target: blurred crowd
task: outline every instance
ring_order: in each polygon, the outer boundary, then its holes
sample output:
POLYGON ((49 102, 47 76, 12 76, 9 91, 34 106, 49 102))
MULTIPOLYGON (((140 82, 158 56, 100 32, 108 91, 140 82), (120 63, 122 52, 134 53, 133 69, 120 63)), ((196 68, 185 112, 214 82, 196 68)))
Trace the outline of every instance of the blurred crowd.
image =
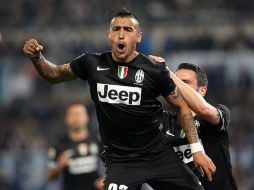
POLYGON ((205 68, 208 74, 209 82, 208 100, 224 104, 231 109, 231 125, 230 129, 232 161, 235 176, 240 190, 254 190, 254 125, 254 99, 254 70, 253 66, 254 38, 254 0, 221 0, 205 1, 183 0, 158 1, 146 0, 134 1, 104 0, 46 0, 42 1, 22 0, 5 1, 0 0, 0 125, 0 190, 42 190, 59 189, 58 184, 49 184, 46 179, 47 159, 47 148, 56 138, 62 136, 64 131, 63 110, 68 103, 75 100, 82 100, 88 107, 92 118, 90 128, 98 128, 93 106, 88 93, 89 89, 86 83, 79 80, 51 86, 42 80, 35 71, 31 62, 22 54, 22 47, 25 40, 33 36, 39 39, 44 48, 43 54, 52 61, 58 63, 68 62, 80 54, 86 52, 97 52, 109 50, 106 37, 106 32, 111 16, 124 6, 136 13, 140 20, 144 35, 143 41, 137 48, 145 54, 151 53, 166 57, 168 65, 174 68, 182 61, 198 64, 205 68))
POLYGON ((195 23, 200 21, 204 23, 206 22, 219 23, 225 22, 240 21, 249 19, 253 19, 253 10, 254 2, 250 0, 228 0, 230 1, 222 0, 205 1, 183 0, 142 0, 138 1, 132 0, 121 0, 123 1, 113 0, 108 1, 102 0, 47 0, 34 2, 33 0, 7 1, 2 0, 0 3, 0 24, 11 27, 27 27, 36 25, 38 26, 54 27, 64 25, 74 26, 72 25, 103 23, 111 18, 115 11, 116 10, 124 6, 132 10, 135 10, 136 15, 141 16, 146 16, 145 20, 150 20, 162 22, 166 22, 170 21, 172 23, 186 22, 190 21, 195 23), (220 19, 216 21, 214 13, 220 13, 220 19))

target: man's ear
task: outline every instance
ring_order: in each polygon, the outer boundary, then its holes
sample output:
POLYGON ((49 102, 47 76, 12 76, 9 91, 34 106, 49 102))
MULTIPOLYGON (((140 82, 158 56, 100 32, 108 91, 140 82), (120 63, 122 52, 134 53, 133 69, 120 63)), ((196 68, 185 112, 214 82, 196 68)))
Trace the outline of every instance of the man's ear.
POLYGON ((202 86, 200 87, 199 88, 199 92, 202 97, 204 97, 205 96, 207 91, 207 87, 203 86, 202 86))
POLYGON ((142 32, 138 32, 138 34, 137 41, 135 42, 140 43, 142 39, 142 32))

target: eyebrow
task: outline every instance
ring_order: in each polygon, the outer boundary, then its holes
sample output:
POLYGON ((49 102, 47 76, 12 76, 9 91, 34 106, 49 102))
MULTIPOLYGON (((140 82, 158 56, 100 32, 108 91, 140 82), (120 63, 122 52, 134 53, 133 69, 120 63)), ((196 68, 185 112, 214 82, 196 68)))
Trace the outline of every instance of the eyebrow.
POLYGON ((185 83, 190 83, 191 81, 187 79, 186 79, 181 80, 185 83))
POLYGON ((124 26, 116 25, 114 26, 113 24, 112 28, 117 29, 123 28, 124 30, 129 29, 134 30, 134 26, 124 26))

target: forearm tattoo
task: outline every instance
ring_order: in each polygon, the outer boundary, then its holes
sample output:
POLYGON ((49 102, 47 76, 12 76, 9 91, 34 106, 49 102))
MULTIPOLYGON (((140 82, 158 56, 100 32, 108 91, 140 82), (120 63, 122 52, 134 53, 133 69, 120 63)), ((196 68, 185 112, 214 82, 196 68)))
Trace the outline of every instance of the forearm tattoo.
POLYGON ((73 72, 71 69, 70 64, 65 64, 57 66, 54 64, 45 59, 40 53, 37 57, 31 59, 36 69, 40 75, 42 77, 50 83, 55 84, 53 83, 58 83, 63 81, 72 80, 76 79, 77 77, 73 72))
MULTIPOLYGON (((189 143, 193 143, 198 141, 198 137, 197 132, 194 121, 193 117, 190 111, 184 113, 181 111, 180 110, 177 114, 179 124, 184 130, 184 131, 189 143)), ((172 103, 170 104, 177 107, 175 108, 178 108, 179 107, 179 101, 182 101, 182 95, 176 86, 175 90, 166 98, 172 103), (178 106, 176 106, 177 104, 178 106)))
POLYGON ((180 119, 180 125, 183 126, 186 137, 187 138, 189 143, 193 143, 198 141, 197 129, 196 129, 193 117, 191 113, 187 113, 189 114, 183 114, 180 119))

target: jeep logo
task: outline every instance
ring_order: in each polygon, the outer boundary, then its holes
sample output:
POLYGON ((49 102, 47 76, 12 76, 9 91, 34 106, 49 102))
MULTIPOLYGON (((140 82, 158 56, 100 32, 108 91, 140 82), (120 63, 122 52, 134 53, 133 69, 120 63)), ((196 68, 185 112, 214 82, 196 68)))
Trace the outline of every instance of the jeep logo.
POLYGON ((141 97, 141 88, 137 87, 122 86, 118 85, 113 85, 107 84, 97 83, 97 90, 99 101, 113 104, 117 104, 136 105, 140 105, 141 97))
POLYGON ((189 144, 185 144, 187 145, 182 145, 177 147, 173 147, 174 149, 174 150, 178 156, 184 163, 188 163, 192 161, 193 161, 193 159, 191 151, 189 144))

